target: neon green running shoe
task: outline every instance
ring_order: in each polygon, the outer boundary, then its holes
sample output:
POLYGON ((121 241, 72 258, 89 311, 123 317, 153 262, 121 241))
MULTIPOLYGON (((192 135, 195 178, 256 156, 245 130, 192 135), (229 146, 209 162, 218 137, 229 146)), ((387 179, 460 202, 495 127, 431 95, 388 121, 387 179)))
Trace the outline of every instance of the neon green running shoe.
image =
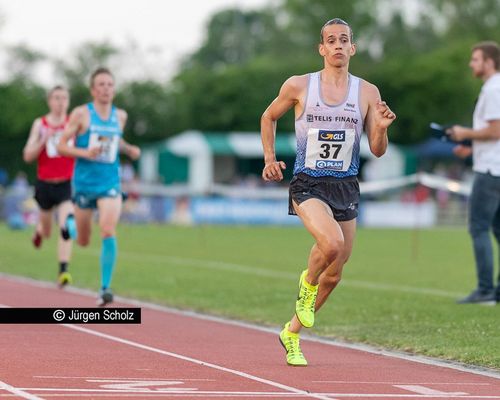
POLYGON ((299 291, 296 303, 296 314, 299 321, 304 327, 309 328, 314 325, 315 303, 318 291, 319 284, 314 286, 308 283, 305 278, 307 274, 307 269, 302 272, 299 281, 299 291))
POLYGON ((279 338, 281 344, 284 348, 286 352, 286 356, 287 364, 293 366, 307 366, 307 361, 304 357, 302 352, 300 348, 300 338, 298 333, 294 333, 289 331, 290 322, 288 322, 280 333, 279 338))
POLYGON ((61 273, 60 273, 57 279, 58 286, 61 288, 62 288, 68 284, 71 284, 73 281, 71 274, 68 272, 63 272, 61 273))

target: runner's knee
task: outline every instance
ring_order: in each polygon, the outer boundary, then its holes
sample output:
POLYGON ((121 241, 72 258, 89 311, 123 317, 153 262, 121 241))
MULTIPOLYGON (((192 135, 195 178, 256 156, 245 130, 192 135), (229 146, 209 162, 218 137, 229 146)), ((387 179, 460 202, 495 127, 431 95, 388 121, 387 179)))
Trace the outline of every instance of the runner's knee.
POLYGON ((51 235, 51 228, 49 227, 44 227, 42 226, 40 234, 45 239, 49 238, 51 235))
POLYGON ((89 245, 90 241, 88 237, 84 237, 80 235, 78 235, 77 240, 78 245, 83 247, 87 247, 89 245))
POLYGON ((101 227, 101 237, 104 238, 116 236, 116 228, 113 226, 106 226, 106 225, 101 227))
POLYGON ((338 258, 342 253, 344 245, 344 241, 341 239, 331 239, 329 238, 320 243, 319 246, 323 253, 325 257, 328 264, 330 264, 338 258))

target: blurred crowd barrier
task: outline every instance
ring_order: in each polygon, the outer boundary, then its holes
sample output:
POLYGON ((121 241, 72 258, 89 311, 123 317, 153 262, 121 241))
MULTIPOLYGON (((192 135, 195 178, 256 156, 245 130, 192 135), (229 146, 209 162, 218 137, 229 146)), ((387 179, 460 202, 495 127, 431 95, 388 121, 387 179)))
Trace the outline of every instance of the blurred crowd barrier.
MULTIPOLYGON (((214 185, 208 193, 191 193, 186 186, 144 184, 138 181, 131 181, 123 185, 126 200, 123 207, 122 220, 129 223, 165 223, 186 225, 201 224, 243 224, 300 225, 300 220, 296 217, 288 215, 288 190, 283 187, 244 187, 225 185, 214 185)), ((464 182, 426 173, 419 173, 398 178, 360 183, 362 195, 359 211, 358 225, 362 226, 379 227, 423 227, 464 225, 466 221, 466 202, 471 187, 470 182, 464 182)), ((11 228, 20 229, 36 223, 38 209, 33 197, 33 188, 20 182, 0 191, 0 203, 1 217, 11 228)))

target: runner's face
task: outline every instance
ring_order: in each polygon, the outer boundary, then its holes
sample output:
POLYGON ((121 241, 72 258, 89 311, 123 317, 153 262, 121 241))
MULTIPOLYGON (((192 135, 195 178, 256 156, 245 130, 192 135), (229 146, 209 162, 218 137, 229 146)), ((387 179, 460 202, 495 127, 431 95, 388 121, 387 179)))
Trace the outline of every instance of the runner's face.
POLYGON ((355 54, 355 45, 350 40, 350 29, 348 26, 340 24, 332 24, 324 28, 323 35, 323 42, 319 46, 319 52, 324 57, 325 62, 335 67, 343 67, 348 65, 351 56, 355 54))
POLYGON ((112 76, 106 73, 102 73, 95 76, 91 89, 91 93, 94 100, 100 103, 107 104, 112 102, 114 97, 114 80, 112 76))
POLYGON ((58 89, 53 91, 50 95, 48 99, 48 104, 50 112, 57 114, 66 114, 69 106, 69 94, 66 90, 58 89))
POLYGON ((484 57, 483 51, 479 49, 473 51, 469 64, 469 66, 471 69, 474 76, 474 77, 478 78, 482 78, 485 76, 487 68, 487 64, 486 66, 487 61, 484 57))

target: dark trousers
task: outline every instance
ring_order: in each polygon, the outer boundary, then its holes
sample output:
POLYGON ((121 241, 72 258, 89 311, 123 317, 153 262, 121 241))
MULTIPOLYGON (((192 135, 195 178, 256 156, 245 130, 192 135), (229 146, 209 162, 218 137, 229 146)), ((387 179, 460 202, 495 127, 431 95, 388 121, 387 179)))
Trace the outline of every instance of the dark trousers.
MULTIPOLYGON (((472 237, 479 291, 483 293, 491 293, 495 290, 494 279, 494 265, 492 243, 490 235, 490 231, 492 231, 497 242, 500 243, 500 177, 493 176, 489 174, 479 173, 475 172, 472 192, 469 201, 469 232, 472 237)), ((500 298, 500 284, 497 287, 497 298, 500 298)))

